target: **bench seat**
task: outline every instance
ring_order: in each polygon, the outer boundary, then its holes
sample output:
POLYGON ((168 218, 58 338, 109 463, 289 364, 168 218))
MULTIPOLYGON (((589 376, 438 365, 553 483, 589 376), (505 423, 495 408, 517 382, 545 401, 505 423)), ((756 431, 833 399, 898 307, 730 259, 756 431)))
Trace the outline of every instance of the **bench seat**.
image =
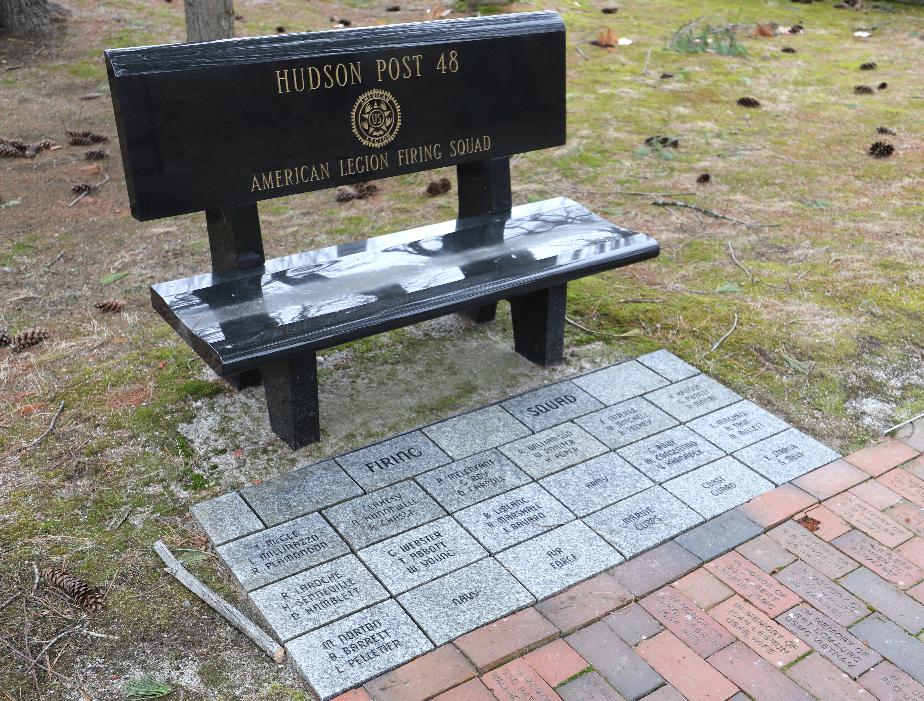
POLYGON ((654 239, 609 223, 568 198, 556 198, 512 208, 510 213, 463 218, 266 261, 262 266, 194 276, 151 286, 153 306, 219 375, 226 376, 443 315, 564 285, 570 280, 657 256, 660 248, 654 239))

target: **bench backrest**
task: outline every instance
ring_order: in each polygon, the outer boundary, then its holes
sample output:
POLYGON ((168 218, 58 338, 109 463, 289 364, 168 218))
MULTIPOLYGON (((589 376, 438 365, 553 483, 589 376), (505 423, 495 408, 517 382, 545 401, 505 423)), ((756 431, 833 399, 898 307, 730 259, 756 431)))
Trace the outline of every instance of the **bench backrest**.
POLYGON ((132 213, 136 219, 145 220, 198 211, 228 209, 286 195, 462 163, 494 159, 565 143, 565 38, 562 19, 554 12, 533 12, 464 19, 173 45, 107 50, 105 54, 132 213))

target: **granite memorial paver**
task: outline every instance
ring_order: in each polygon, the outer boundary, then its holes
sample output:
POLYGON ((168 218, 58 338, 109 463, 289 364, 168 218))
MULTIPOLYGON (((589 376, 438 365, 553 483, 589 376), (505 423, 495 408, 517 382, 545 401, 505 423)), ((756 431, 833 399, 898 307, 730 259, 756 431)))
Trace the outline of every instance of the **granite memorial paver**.
POLYGON ((556 498, 578 516, 585 516, 650 487, 655 484, 616 454, 609 452, 545 478, 540 483, 556 498))
POLYGON ((677 425, 677 421, 641 397, 636 397, 576 419, 576 423, 612 449, 616 449, 645 438, 677 425))
POLYGON ((388 598, 388 593, 360 562, 355 555, 351 554, 312 568, 252 592, 250 596, 257 608, 280 639, 286 641, 332 621, 388 598))
POLYGON ((422 429, 432 440, 454 459, 460 459, 502 445, 530 434, 529 429, 498 404, 455 417, 422 429))
POLYGON ((261 521, 237 492, 233 492, 193 505, 190 510, 202 527, 213 546, 217 547, 234 539, 251 534, 263 529, 264 525, 261 521))
POLYGON ((432 648, 432 644, 402 608, 393 600, 388 600, 290 641, 286 646, 291 662, 297 670, 315 690, 322 701, 326 701, 338 694, 414 658, 432 648))
POLYGON ((713 379, 704 375, 698 375, 646 394, 645 398, 681 422, 686 422, 717 410, 741 400, 739 395, 713 379))
POLYGON ((662 349, 641 356, 636 360, 672 382, 676 382, 699 374, 699 370, 668 351, 662 349))
POLYGON ((450 517, 445 517, 367 548, 359 552, 360 557, 392 594, 398 594, 469 564, 488 555, 487 551, 450 517))
POLYGON ((724 457, 725 453, 685 426, 678 426, 619 449, 618 454, 657 483, 662 483, 696 468, 724 457))
POLYGON ((363 493, 362 489, 332 460, 327 460, 274 477, 257 485, 248 486, 240 490, 241 494, 269 527, 332 505, 363 493))
POLYGON ((540 431, 602 408, 603 404, 592 397, 570 380, 544 387, 503 402, 502 406, 521 422, 533 431, 540 431))
POLYGON ((313 566, 347 553, 350 549, 317 512, 231 542, 216 549, 219 555, 243 588, 248 591, 266 585, 313 566))
POLYGON ((487 558, 414 589, 398 597, 398 601, 407 609, 433 642, 438 645, 445 643, 480 626, 498 619, 532 603, 535 599, 522 585, 493 558, 487 558))
POLYGON ((697 513, 660 487, 653 487, 630 497, 585 518, 585 522, 627 558, 654 547, 688 528, 702 522, 702 518, 697 513))
POLYGON ((667 385, 668 381, 643 365, 635 361, 630 361, 624 363, 608 367, 574 379, 573 382, 606 405, 612 405, 667 385))
POLYGON ((369 446, 337 458, 337 461, 352 478, 368 492, 409 478, 449 462, 450 458, 420 431, 414 431, 369 446))
POLYGON ((663 487, 693 508, 701 515, 708 519, 743 503, 773 488, 773 484, 743 465, 732 457, 724 457, 664 483, 663 487))
POLYGON ((783 431, 788 428, 787 424, 755 404, 745 400, 728 406, 689 422, 689 427, 726 452, 731 453, 783 431))
POLYGON ((421 485, 448 511, 454 512, 481 501, 485 500, 531 481, 530 477, 495 448, 433 470, 417 477, 416 481, 421 485))
POLYGON ((581 521, 574 521, 500 553, 496 558, 538 599, 543 599, 620 563, 624 558, 581 521))
POLYGON ((788 665, 809 652, 810 648, 804 642, 737 595, 717 605, 709 612, 712 617, 760 656, 778 667, 788 665))
POLYGON ((456 520, 493 554, 574 519, 573 514, 546 491, 538 483, 531 483, 454 513, 456 520))
POLYGON ((845 589, 802 561, 796 561, 774 576, 791 591, 796 593, 821 612, 842 626, 849 626, 867 615, 870 611, 863 602, 845 589))
POLYGON ((584 461, 608 451, 607 447, 598 441, 585 431, 574 424, 569 422, 540 432, 501 447, 500 451, 527 473, 537 479, 584 461))
POLYGON ((323 511, 323 515, 353 548, 362 548, 445 515, 444 510, 414 481, 405 481, 350 500, 323 511))
POLYGON ((800 605, 779 616, 776 620, 812 647, 852 678, 856 678, 880 662, 883 657, 865 645, 846 629, 815 609, 804 605, 800 605))
POLYGON ((834 451, 796 429, 790 428, 785 431, 763 440, 734 453, 734 457, 758 472, 778 485, 782 484, 798 477, 816 468, 836 460, 840 456, 834 451))

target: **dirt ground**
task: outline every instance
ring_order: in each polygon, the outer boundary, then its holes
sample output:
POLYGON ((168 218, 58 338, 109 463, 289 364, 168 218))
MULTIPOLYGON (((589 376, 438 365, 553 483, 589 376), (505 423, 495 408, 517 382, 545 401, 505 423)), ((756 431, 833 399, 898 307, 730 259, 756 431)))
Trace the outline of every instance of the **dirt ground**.
MULTIPOLYGON (((147 285, 208 270, 208 248, 202 214, 141 224, 130 218, 101 49, 184 40, 183 3, 178 0, 64 0, 71 13, 66 37, 45 45, 0 38, 0 137, 66 142, 65 130, 91 130, 110 137, 105 161, 85 161, 86 147, 63 146, 30 160, 0 158, 0 332, 43 326, 51 337, 34 349, 0 356, 0 699, 124 699, 126 683, 147 674, 170 685, 175 699, 310 699, 294 674, 277 667, 162 573, 150 544, 162 537, 200 577, 233 600, 237 593, 187 516, 192 503, 267 476, 552 380, 656 348, 667 348, 842 452, 858 446, 924 409, 924 81, 924 7, 868 0, 864 12, 835 9, 831 0, 805 5, 773 0, 622 0, 617 14, 602 14, 603 0, 536 0, 513 5, 514 10, 556 9, 568 27, 569 145, 514 159, 515 202, 567 194, 623 226, 649 232, 663 244, 661 258, 570 286, 566 363, 543 370, 513 354, 509 312, 504 308, 495 324, 477 327, 454 316, 328 351, 320 363, 323 443, 292 454, 270 433, 259 388, 236 394, 215 378, 149 307, 147 285), (62 565, 108 592, 103 612, 86 614, 62 596, 35 584, 34 566, 62 565), (736 25, 745 54, 685 53, 667 48, 677 29, 702 16, 715 26, 736 25), (633 43, 605 50, 590 43, 605 27, 633 43), (105 179, 100 191, 73 204, 72 184, 105 179), (100 314, 93 305, 112 296, 128 302, 122 314, 100 314), (878 139, 896 146, 892 158, 874 159, 866 151, 878 139), (677 138, 679 148, 645 146, 650 136, 677 138), (778 36, 756 36, 755 25, 774 21, 778 36), (757 110, 735 104, 744 95, 761 101, 757 110), (870 95, 854 93, 860 83, 875 87, 870 95), (805 33, 785 32, 799 22, 805 33)), ((374 198, 338 205, 331 191, 275 200, 260 205, 267 255, 275 256, 454 217, 454 197, 426 197, 426 183, 450 171, 382 180, 374 198)), ((386 13, 381 1, 237 0, 237 35, 329 29, 332 17, 362 25, 463 15, 466 9, 431 0, 386 13)))

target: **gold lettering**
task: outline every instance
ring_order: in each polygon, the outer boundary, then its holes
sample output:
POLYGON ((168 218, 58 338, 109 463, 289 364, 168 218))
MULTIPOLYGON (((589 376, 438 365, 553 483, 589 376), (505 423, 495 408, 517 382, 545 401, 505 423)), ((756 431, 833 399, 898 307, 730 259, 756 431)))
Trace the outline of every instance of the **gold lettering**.
POLYGON ((276 70, 277 86, 278 94, 283 94, 283 80, 285 84, 285 91, 286 93, 290 92, 287 71, 285 70, 276 70))
MULTIPOLYGON (((306 182, 310 180, 305 174, 308 170, 308 166, 302 165, 298 170, 300 182, 306 182)), ((312 166, 312 175, 311 180, 313 180, 314 169, 312 166)))
POLYGON ((271 189, 274 187, 272 179, 272 172, 266 172, 262 174, 263 189, 271 189))
POLYGON ((331 64, 325 64, 322 69, 325 77, 324 87, 329 88, 333 87, 334 83, 333 77, 331 73, 331 64))
POLYGON ((285 186, 289 186, 293 184, 292 178, 293 172, 289 167, 284 170, 285 176, 285 186))
POLYGON ((251 192, 257 191, 261 191, 261 188, 257 179, 256 174, 254 174, 252 182, 251 192))
MULTIPOLYGON (((321 173, 323 179, 329 179, 330 175, 329 164, 326 162, 321 164, 321 173)), ((313 170, 314 172, 314 167, 313 170)))
POLYGON ((291 69, 292 76, 293 80, 293 86, 296 92, 303 92, 305 89, 305 81, 304 68, 300 68, 296 69, 291 69), (300 77, 301 79, 300 84, 298 78, 300 77))
POLYGON ((274 187, 278 188, 282 186, 281 181, 281 177, 282 173, 281 170, 277 170, 275 171, 274 172, 274 179, 275 184, 274 187))
POLYGON ((347 85, 349 80, 349 76, 347 66, 341 63, 336 65, 335 74, 337 81, 338 86, 342 87, 347 85))
POLYGON ((351 81, 351 85, 353 84, 362 83, 361 74, 361 65, 360 61, 355 61, 350 64, 351 81))
POLYGON ((315 90, 319 88, 321 84, 321 76, 318 68, 312 66, 308 67, 309 81, 309 86, 311 90, 315 90))
POLYGON ((378 82, 382 82, 382 74, 385 69, 387 65, 385 61, 381 59, 376 59, 377 75, 378 82))

